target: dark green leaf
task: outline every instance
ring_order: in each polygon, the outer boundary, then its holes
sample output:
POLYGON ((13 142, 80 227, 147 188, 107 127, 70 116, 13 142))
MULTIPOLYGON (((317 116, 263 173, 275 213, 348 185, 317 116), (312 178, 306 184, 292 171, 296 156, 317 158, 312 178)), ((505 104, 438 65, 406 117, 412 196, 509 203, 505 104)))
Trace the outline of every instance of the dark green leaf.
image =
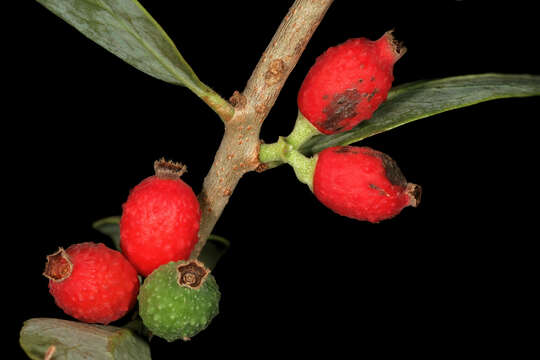
POLYGON ((87 37, 136 68, 152 76, 167 82, 187 87, 200 96, 204 96, 209 90, 197 77, 189 65, 184 59, 172 41, 161 27, 142 6, 137 0, 36 0, 48 9, 77 29, 87 37))
POLYGON ((476 104, 481 102, 503 98, 536 96, 540 95, 540 76, 508 74, 481 74, 454 77, 425 81, 420 81, 402 85, 395 88, 390 92, 387 99, 374 114, 372 118, 361 123, 350 131, 338 134, 326 136, 317 136, 309 140, 300 148, 301 152, 307 155, 311 155, 331 146, 346 145, 356 142, 373 135, 387 131, 410 122, 443 112, 476 104))
POLYGON ((36 318, 25 321, 20 333, 20 345, 31 359, 44 359, 46 352, 54 347, 53 359, 61 360, 98 359, 123 360, 151 360, 149 345, 127 329, 110 326, 94 325, 71 321, 48 318, 36 318))
POLYGON ((218 262, 221 257, 225 254, 228 249, 230 245, 229 241, 222 237, 215 235, 210 235, 201 253, 198 258, 202 262, 210 269, 214 269, 218 262))
POLYGON ((92 227, 103 234, 109 236, 112 240, 114 244, 116 249, 120 251, 121 250, 120 245, 120 230, 119 226, 120 218, 119 216, 111 216, 97 221, 92 224, 92 227))
POLYGON ((134 334, 135 334, 150 341, 151 341, 152 336, 153 336, 151 332, 144 324, 137 311, 137 315, 132 318, 134 319, 131 320, 126 324, 121 327, 131 330, 134 334))

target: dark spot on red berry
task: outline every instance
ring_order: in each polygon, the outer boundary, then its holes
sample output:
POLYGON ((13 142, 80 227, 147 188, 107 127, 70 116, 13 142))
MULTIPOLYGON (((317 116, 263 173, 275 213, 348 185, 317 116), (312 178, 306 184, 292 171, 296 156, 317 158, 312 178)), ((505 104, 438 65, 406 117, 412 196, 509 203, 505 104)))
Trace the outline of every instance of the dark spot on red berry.
POLYGON ((325 100, 327 100, 329 97, 329 95, 325 94, 327 95, 323 95, 322 99, 325 100))
POLYGON ((398 166, 396 161, 386 154, 379 151, 374 150, 370 148, 363 148, 363 153, 366 155, 376 157, 380 159, 382 163, 385 173, 386 177, 392 185, 396 185, 405 188, 407 185, 407 181, 405 177, 398 166))
POLYGON ((389 194, 383 189, 374 184, 371 184, 370 182, 369 186, 370 188, 378 191, 379 195, 384 196, 389 196, 389 194))
POLYGON ((391 184, 403 187, 407 186, 407 182, 405 177, 399 168, 396 162, 389 156, 383 153, 379 152, 377 155, 381 160, 385 171, 385 175, 391 184))
POLYGON ((337 131, 343 127, 340 123, 344 120, 354 117, 357 114, 356 109, 357 104, 361 101, 361 95, 357 89, 348 89, 343 92, 338 94, 335 94, 332 100, 323 110, 323 113, 328 117, 321 124, 322 128, 328 131, 337 131))
POLYGON ((335 153, 347 153, 351 151, 351 147, 349 146, 341 146, 343 147, 339 147, 335 149, 334 150, 335 153))
POLYGON ((375 81, 375 76, 372 76, 370 79, 371 82, 375 81))
POLYGON ((342 146, 335 149, 334 148, 334 153, 342 154, 347 153, 357 154, 358 153, 358 149, 356 147, 350 146, 342 146))
POLYGON ((379 90, 376 88, 375 88, 372 93, 369 94, 368 97, 367 101, 369 102, 378 92, 379 90))

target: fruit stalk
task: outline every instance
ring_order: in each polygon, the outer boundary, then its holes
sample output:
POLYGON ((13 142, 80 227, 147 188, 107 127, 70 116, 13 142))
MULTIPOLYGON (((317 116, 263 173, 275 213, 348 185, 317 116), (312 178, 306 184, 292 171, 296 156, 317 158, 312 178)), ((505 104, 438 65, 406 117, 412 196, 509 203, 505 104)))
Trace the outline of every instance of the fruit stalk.
POLYGON ((301 145, 314 136, 322 134, 299 112, 293 130, 286 139, 288 143, 292 145, 297 150, 301 145))
POLYGON ((191 254, 191 258, 197 258, 205 244, 207 239, 218 220, 237 184, 245 173, 261 169, 263 165, 259 161, 260 142, 259 137, 261 126, 275 102, 288 76, 295 66, 309 40, 334 0, 296 0, 289 10, 256 66, 243 92, 235 92, 230 100, 235 109, 233 116, 225 124, 224 135, 211 167, 204 181, 199 200, 202 216, 198 242, 191 254))
POLYGON ((318 156, 316 154, 312 157, 307 157, 298 151, 291 148, 285 153, 283 157, 283 161, 287 163, 293 167, 296 176, 299 181, 307 185, 313 192, 313 174, 315 170, 316 165, 318 156))

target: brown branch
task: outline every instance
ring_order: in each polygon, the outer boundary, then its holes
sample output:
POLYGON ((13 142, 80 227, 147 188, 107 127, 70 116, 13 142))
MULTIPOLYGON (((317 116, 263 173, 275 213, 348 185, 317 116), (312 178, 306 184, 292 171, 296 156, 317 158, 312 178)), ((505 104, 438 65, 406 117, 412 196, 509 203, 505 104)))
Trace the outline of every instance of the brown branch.
POLYGON ((229 99, 235 108, 234 115, 225 122, 225 132, 211 168, 203 183, 203 188, 199 196, 202 214, 199 241, 191 254, 191 258, 197 258, 241 177, 247 172, 256 170, 260 165, 258 158, 260 141, 259 135, 262 124, 276 100, 286 80, 298 61, 313 33, 321 21, 333 0, 296 0, 283 20, 259 61, 242 93, 237 92, 229 99))

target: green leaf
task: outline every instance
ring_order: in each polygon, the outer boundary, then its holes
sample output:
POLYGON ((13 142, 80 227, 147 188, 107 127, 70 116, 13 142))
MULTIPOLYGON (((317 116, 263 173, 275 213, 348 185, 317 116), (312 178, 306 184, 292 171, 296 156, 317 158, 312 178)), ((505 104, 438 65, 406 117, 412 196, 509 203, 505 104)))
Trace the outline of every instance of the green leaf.
POLYGON ((120 216, 113 216, 104 218, 97 221, 92 224, 93 228, 103 234, 111 238, 117 250, 121 251, 120 244, 120 230, 119 226, 120 220, 120 216))
POLYGON ((90 39, 138 69, 150 75, 167 82, 196 88, 202 85, 190 67, 178 51, 172 41, 158 24, 136 0, 36 0, 41 4, 73 26, 90 39))
POLYGON ((361 123, 353 129, 347 132, 326 136, 322 135, 314 137, 301 146, 300 151, 308 156, 319 152, 328 147, 354 143, 373 135, 384 132, 413 121, 451 110, 464 107, 491 100, 504 98, 536 96, 540 95, 540 76, 532 75, 502 74, 480 74, 452 77, 434 80, 414 82, 395 87, 389 94, 387 99, 374 114, 372 118, 361 123))
POLYGON ((213 234, 208 237, 207 242, 198 258, 202 262, 210 269, 213 270, 222 256, 224 255, 230 246, 230 242, 226 239, 222 237, 213 234))
POLYGON ((48 318, 36 318, 25 321, 20 333, 20 345, 31 359, 44 359, 46 352, 54 347, 52 359, 62 360, 97 359, 126 360, 151 360, 149 345, 143 340, 135 335, 128 329, 111 326, 95 325, 72 321, 48 318))
POLYGON ((137 0, 36 0, 41 4, 74 27, 90 39, 131 65, 147 74, 164 81, 175 84, 185 86, 195 93, 222 117, 232 115, 232 106, 224 100, 206 85, 200 81, 192 69, 182 56, 173 42, 161 27, 143 7, 137 0))

